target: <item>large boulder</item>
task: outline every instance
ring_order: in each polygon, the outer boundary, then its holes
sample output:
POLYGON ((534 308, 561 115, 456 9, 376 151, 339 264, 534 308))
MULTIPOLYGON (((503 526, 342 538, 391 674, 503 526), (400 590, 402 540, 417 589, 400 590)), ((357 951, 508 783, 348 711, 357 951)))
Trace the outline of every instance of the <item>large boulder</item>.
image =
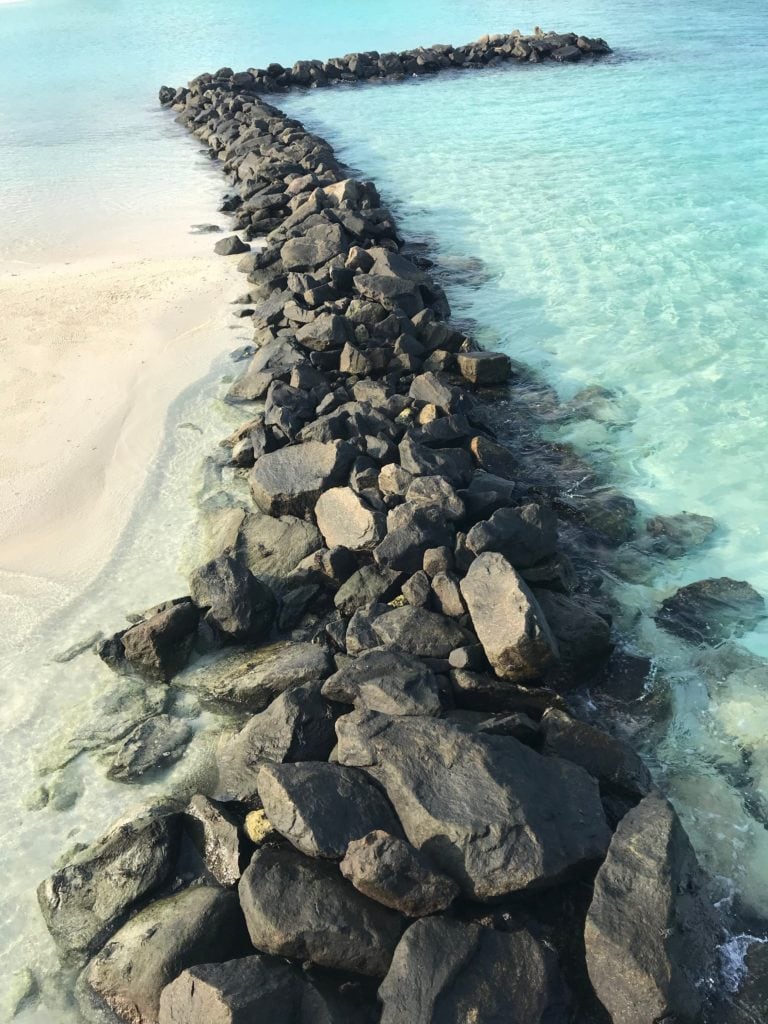
POLYGON ((211 676, 210 680, 203 676, 203 683, 208 694, 215 700, 233 704, 240 708, 256 713, 265 710, 275 698, 291 688, 308 683, 316 683, 326 678, 333 671, 333 662, 327 651, 319 645, 306 642, 290 642, 270 645, 253 651, 247 659, 237 661, 230 670, 211 676))
POLYGON ((322 442, 318 441, 307 441, 302 443, 285 447, 274 452, 264 454, 257 460, 250 474, 251 489, 256 504, 262 511, 271 515, 291 514, 301 516, 313 509, 320 495, 335 484, 339 483, 354 454, 349 445, 339 441, 322 442))
POLYGON ((325 491, 320 497, 315 506, 315 513, 319 529, 328 548, 343 546, 355 551, 368 550, 374 548, 384 536, 385 523, 383 514, 372 510, 350 487, 336 487, 325 491))
POLYGON ((555 554, 557 542, 557 518, 552 510, 540 505, 532 503, 518 508, 502 508, 493 513, 489 519, 476 524, 467 534, 467 546, 475 555, 487 551, 495 551, 503 555, 517 570, 527 568, 555 554))
POLYGON ((205 611, 205 620, 223 640, 235 642, 253 642, 265 636, 270 630, 275 616, 276 602, 272 592, 238 561, 226 554, 212 560, 195 571, 190 578, 190 587, 193 598, 198 606, 205 611))
POLYGON ((47 926, 66 962, 82 963, 95 953, 116 930, 135 903, 165 882, 173 866, 177 845, 178 829, 175 817, 149 817, 117 825, 94 843, 78 853, 37 888, 38 901, 47 926))
POLYGON ((562 666, 576 682, 592 675, 608 657, 612 646, 610 625, 589 603, 587 599, 574 597, 547 589, 537 589, 535 598, 556 641, 562 666))
POLYGON ((304 235, 289 239, 281 248, 280 255, 285 271, 311 270, 327 262, 339 253, 346 252, 349 247, 349 238, 339 225, 326 222, 312 225, 304 235))
POLYGON ((386 648, 374 648, 347 662, 323 684, 322 693, 329 700, 391 715, 439 716, 443 711, 445 699, 434 673, 420 660, 404 653, 386 648))
POLYGON ((588 973, 596 993, 616 1024, 653 1024, 664 1019, 690 1023, 699 1019, 705 993, 699 982, 710 975, 719 939, 717 917, 706 891, 706 883, 686 833, 669 801, 656 794, 647 797, 621 820, 595 881, 594 894, 586 921, 585 938, 588 973))
POLYGON ((475 734, 440 719, 393 717, 356 710, 337 721, 338 759, 341 764, 366 768, 384 788, 411 843, 428 854, 435 866, 456 880, 466 894, 477 900, 492 900, 520 890, 552 885, 602 856, 610 838, 596 782, 583 769, 560 759, 543 757, 510 736, 475 734))
POLYGON ((495 672, 504 679, 521 682, 540 678, 559 656, 557 643, 534 596, 515 570, 500 553, 486 551, 474 560, 461 584, 461 590, 476 633, 495 672))
POLYGON ((341 873, 352 882, 356 889, 375 901, 412 917, 424 916, 445 910, 459 893, 459 886, 452 879, 434 870, 423 853, 398 837, 381 830, 376 830, 350 843, 340 866, 341 873))
POLYGON ((391 569, 378 567, 374 565, 364 565, 350 576, 340 587, 334 597, 334 605, 342 614, 350 616, 360 609, 370 604, 389 601, 398 594, 403 576, 401 572, 391 569))
POLYGON ((393 522, 390 526, 389 531, 374 550, 375 561, 381 566, 396 570, 412 573, 421 568, 425 550, 443 546, 452 546, 453 532, 440 507, 420 507, 406 503, 395 510, 393 522))
POLYGON ((399 833, 399 824, 388 800, 364 772, 324 761, 296 764, 275 764, 262 766, 258 778, 258 792, 269 822, 301 852, 313 857, 336 859, 343 857, 350 842, 376 829, 399 833))
POLYGON ((381 1024, 461 1024, 508 1021, 523 1024, 569 1024, 571 1018, 568 993, 559 970, 556 955, 524 929, 505 933, 450 919, 437 917, 417 921, 406 931, 397 948, 389 971, 379 990, 379 997, 383 1005, 381 1024))
POLYGON ((275 763, 326 760, 335 744, 335 715, 331 705, 321 696, 319 683, 314 682, 292 688, 277 698, 268 709, 253 717, 237 735, 221 742, 217 748, 216 759, 218 778, 214 795, 223 800, 237 800, 252 804, 256 798, 259 770, 264 763, 275 763))
POLYGON ((168 602, 146 618, 111 638, 99 647, 99 653, 110 666, 118 670, 130 670, 147 679, 167 682, 186 664, 194 642, 199 619, 198 609, 189 598, 168 602))
POLYGON ((185 969, 215 959, 225 960, 242 952, 248 943, 243 921, 235 892, 200 885, 148 905, 125 925, 87 966, 83 979, 88 989, 114 1012, 118 1018, 131 1024, 157 1024, 162 990, 185 969))
POLYGON ((381 644, 394 646, 410 654, 425 657, 446 658, 454 648, 464 645, 467 641, 468 634, 455 622, 443 616, 418 607, 402 606, 383 613, 373 620, 372 627, 381 644))
POLYGON ((276 594, 282 593, 285 578, 308 556, 322 547, 322 539, 319 531, 313 524, 292 516, 274 517, 258 512, 244 516, 235 540, 235 551, 250 571, 276 594))
POLYGON ((341 877, 336 866, 307 858, 296 852, 283 849, 262 848, 255 853, 239 884, 240 899, 253 946, 258 950, 275 955, 311 961, 317 965, 382 978, 387 971, 405 922, 400 915, 365 898, 341 877))
POLYGON ((740 636, 752 629, 766 616, 765 600, 749 583, 724 577, 697 581, 681 588, 672 596, 664 600, 655 617, 657 624, 667 631, 695 644, 707 643, 715 645, 733 636, 740 636))

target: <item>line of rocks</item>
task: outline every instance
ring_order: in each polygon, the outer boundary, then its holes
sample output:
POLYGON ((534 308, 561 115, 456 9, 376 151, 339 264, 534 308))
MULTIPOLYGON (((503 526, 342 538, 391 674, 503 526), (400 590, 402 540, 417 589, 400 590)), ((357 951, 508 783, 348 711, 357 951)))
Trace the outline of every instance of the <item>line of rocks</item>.
MULTIPOLYGON (((609 612, 561 545, 560 529, 570 507, 561 492, 526 479, 514 454, 495 436, 489 411, 519 370, 504 354, 479 351, 470 336, 448 322, 449 304, 424 257, 410 254, 373 183, 350 178, 326 142, 254 95, 254 88, 286 88, 295 78, 272 66, 264 74, 201 76, 185 90, 161 90, 161 98, 221 162, 235 189, 225 204, 250 235, 266 234, 263 246, 242 256, 254 333, 253 356, 227 397, 250 408, 248 420, 226 442, 230 465, 248 480, 252 502, 217 511, 213 557, 191 575, 189 595, 157 607, 99 647, 111 668, 157 685, 171 682, 200 652, 246 651, 232 670, 201 669, 209 697, 246 715, 242 729, 219 744, 215 782, 183 806, 162 807, 118 827, 65 862, 39 889, 40 908, 66 962, 78 968, 82 1011, 136 1024, 233 1024, 268 1016, 278 1024, 381 1022, 385 1024, 512 1020, 522 1024, 694 1022, 705 1003, 720 927, 692 847, 671 804, 654 789, 644 763, 624 742, 571 715, 564 696, 607 671, 614 646, 609 612)), ((501 59, 531 41, 514 37, 479 48, 501 59)), ((218 248, 226 254, 247 248, 236 236, 218 248)))

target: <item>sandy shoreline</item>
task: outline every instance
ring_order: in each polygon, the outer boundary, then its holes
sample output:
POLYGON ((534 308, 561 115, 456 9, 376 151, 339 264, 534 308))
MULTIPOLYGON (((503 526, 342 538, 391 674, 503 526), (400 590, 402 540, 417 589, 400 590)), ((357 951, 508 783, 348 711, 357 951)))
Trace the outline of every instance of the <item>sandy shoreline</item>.
POLYGON ((170 403, 185 387, 205 373, 214 357, 234 344, 224 307, 234 298, 239 281, 230 262, 213 256, 211 237, 191 238, 178 258, 102 259, 24 267, 5 265, 0 276, 0 342, 4 356, 4 385, 0 399, 0 572, 16 575, 27 591, 30 576, 50 584, 75 587, 87 581, 106 560, 124 525, 161 440, 163 421, 170 403))

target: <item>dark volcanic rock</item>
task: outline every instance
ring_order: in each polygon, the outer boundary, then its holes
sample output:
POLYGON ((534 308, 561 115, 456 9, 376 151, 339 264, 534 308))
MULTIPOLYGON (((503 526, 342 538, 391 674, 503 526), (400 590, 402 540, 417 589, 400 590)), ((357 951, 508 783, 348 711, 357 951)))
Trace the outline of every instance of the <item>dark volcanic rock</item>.
POLYGON ((391 610, 377 616, 372 623, 373 630, 381 644, 389 644, 399 648, 406 652, 417 656, 442 658, 446 658, 455 647, 463 646, 467 642, 468 634, 457 623, 440 615, 421 608, 403 606, 391 610))
POLYGON ((192 797, 183 814, 184 827, 205 864, 206 868, 221 886, 235 885, 240 876, 241 845, 238 824, 227 811, 203 795, 198 794, 192 797))
POLYGON ((460 586, 476 633, 495 672, 501 677, 516 681, 524 681, 539 678, 558 657, 557 643, 537 602, 524 582, 502 555, 494 552, 485 552, 475 559, 460 586))
POLYGON ((223 554, 195 571, 190 578, 191 593, 197 605, 205 611, 205 618, 217 634, 230 641, 254 641, 262 638, 270 631, 275 615, 276 603, 271 591, 255 578, 251 572, 232 557, 223 554))
POLYGON ((383 786, 411 843, 428 855, 435 865, 456 880, 470 897, 489 901, 518 890, 555 884, 578 867, 601 857, 610 839, 596 783, 584 770, 559 759, 542 757, 511 737, 473 734, 438 719, 383 716, 375 713, 354 711, 337 722, 339 762, 368 769, 383 786))
POLYGON ((342 614, 351 615, 356 611, 374 602, 387 602, 399 592, 402 573, 392 569, 382 568, 372 565, 365 565, 355 572, 341 585, 334 598, 334 604, 342 614))
POLYGON ((337 867, 285 849, 258 849, 239 883, 240 899, 253 945, 256 949, 279 956, 309 960, 318 965, 381 978, 388 969, 404 923, 400 915, 365 898, 340 876, 337 867))
POLYGON ((360 654, 327 679, 323 685, 322 693, 329 700, 391 715, 440 716, 446 700, 434 674, 422 661, 399 651, 385 648, 375 648, 360 654))
POLYGON ((335 744, 335 715, 330 704, 321 697, 319 683, 307 683, 288 690, 276 699, 267 710, 253 717, 237 735, 220 744, 216 757, 218 776, 216 795, 219 799, 252 802, 257 791, 258 774, 262 765, 267 762, 275 763, 326 760, 335 744))
POLYGON ((723 578, 697 581, 681 588, 671 597, 664 600, 655 617, 656 623, 666 630, 694 644, 705 643, 716 644, 733 636, 740 636, 755 627, 766 615, 765 601, 761 595, 746 582, 723 578))
POLYGON ((362 770, 321 762, 269 765, 262 767, 258 779, 258 792, 270 823, 301 852, 309 856, 336 859, 343 857, 349 843, 376 829, 400 833, 399 824, 387 799, 362 770))
POLYGON ((563 758, 583 767, 602 783, 632 797, 639 798, 647 795, 651 787, 651 776, 643 761, 627 744, 588 724, 577 721, 561 710, 548 709, 542 718, 541 729, 544 739, 542 752, 563 758))
POLYGON ((235 550, 252 573, 276 593, 280 593, 286 576, 296 568, 302 560, 322 547, 322 536, 313 524, 292 516, 282 516, 277 518, 257 512, 245 515, 238 531, 235 550))
POLYGON ((382 830, 376 830, 350 843, 340 866, 341 873, 364 895, 382 904, 412 917, 418 917, 439 912, 446 909, 458 894, 459 886, 451 879, 433 869, 426 857, 407 842, 382 830))
POLYGON ((589 676, 608 656, 611 649, 611 630, 607 622, 591 608, 585 599, 581 599, 549 590, 536 590, 536 599, 557 642, 560 659, 577 679, 589 676))
POLYGON ((497 384, 506 382, 512 374, 511 360, 506 354, 494 352, 469 352, 467 353, 459 353, 457 357, 458 368, 462 376, 471 383, 479 385, 497 384))
POLYGON ((390 527, 389 531, 374 550, 374 556, 378 564, 396 570, 412 573, 421 568, 425 550, 452 544, 453 532, 441 509, 437 506, 423 508, 406 503, 395 510, 395 522, 402 525, 390 527))
POLYGON ((321 494, 333 485, 341 482, 342 475, 352 459, 353 451, 341 441, 326 442, 308 441, 263 455, 257 460, 250 474, 251 489, 256 503, 261 510, 272 515, 294 514, 300 516, 313 508, 321 494))
POLYGON ((163 883, 171 871, 175 856, 178 829, 175 817, 157 816, 117 825, 38 886, 37 896, 47 926, 67 962, 81 963, 98 950, 120 925, 125 913, 141 898, 163 883))
POLYGON ((716 528, 716 522, 711 517, 685 512, 669 516, 660 515, 649 518, 646 523, 647 538, 644 545, 642 541, 637 545, 644 548, 647 546, 655 553, 667 558, 679 558, 692 549, 701 545, 707 541, 716 528))
POLYGON ((151 904, 124 925, 91 962, 84 973, 85 985, 123 1020, 135 1024, 155 1024, 158 1018, 161 992, 182 970, 216 958, 225 959, 236 955, 245 948, 247 941, 241 912, 234 892, 205 886, 191 888, 151 904))
POLYGON ((242 241, 237 235, 231 235, 216 242, 214 248, 214 252, 219 255, 227 256, 244 253, 250 251, 250 246, 242 241))
POLYGON ((664 1019, 689 1023, 699 1019, 705 993, 699 981, 710 976, 720 935, 717 917, 706 891, 705 882, 689 840, 671 804, 658 795, 650 795, 622 819, 595 880, 594 895, 586 921, 585 938, 588 970, 594 989, 614 1021, 623 1024, 653 1024, 664 1019))
POLYGON ((118 781, 136 781, 149 771, 166 767, 178 760, 183 754, 192 736, 192 730, 188 723, 168 715, 158 715, 150 718, 133 729, 118 745, 115 751, 111 753, 107 776, 118 781))
POLYGON ((209 694, 214 698, 254 712, 261 712, 279 695, 290 688, 307 683, 317 683, 333 672, 333 662, 325 649, 317 644, 297 642, 275 644, 257 650, 245 661, 239 661, 233 670, 213 678, 208 688, 209 694))
POLYGON ((529 504, 519 508, 505 508, 497 510, 488 520, 477 523, 467 534, 467 547, 474 553, 478 555, 486 551, 494 551, 502 554, 515 569, 526 569, 555 554, 557 542, 557 518, 551 509, 535 504, 529 504))
POLYGON ((464 1024, 503 1021, 518 1024, 568 1024, 571 1018, 568 993, 558 967, 556 955, 524 929, 505 933, 444 918, 432 918, 416 922, 406 931, 395 952, 390 970, 378 991, 383 1007, 381 1024, 464 1024))
POLYGON ((143 677, 152 680, 169 681, 186 663, 193 645, 199 618, 199 613, 193 602, 187 598, 172 603, 113 638, 118 662, 111 667, 122 668, 121 662, 143 677))

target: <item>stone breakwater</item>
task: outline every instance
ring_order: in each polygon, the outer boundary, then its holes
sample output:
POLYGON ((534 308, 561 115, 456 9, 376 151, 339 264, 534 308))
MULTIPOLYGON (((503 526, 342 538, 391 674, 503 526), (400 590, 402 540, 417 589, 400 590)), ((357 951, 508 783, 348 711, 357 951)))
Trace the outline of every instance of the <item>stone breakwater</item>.
MULTIPOLYGON (((231 1024, 269 1017, 280 1024, 417 1024, 513 1020, 519 1024, 695 1022, 703 1012, 721 933, 708 885, 677 815, 628 744, 574 716, 571 695, 586 684, 617 692, 646 670, 618 649, 595 551, 633 536, 634 506, 615 491, 579 496, 589 468, 523 429, 526 370, 501 353, 481 351, 451 313, 429 258, 402 239, 374 184, 350 176, 328 144, 255 94, 289 87, 522 59, 606 52, 602 41, 540 34, 491 37, 465 48, 442 47, 234 74, 228 69, 159 95, 220 162, 233 187, 224 204, 248 237, 265 236, 254 251, 236 235, 216 243, 222 255, 243 253, 239 266, 249 282, 239 312, 253 319, 254 343, 227 399, 248 409, 246 421, 224 442, 225 462, 248 484, 250 499, 223 496, 209 512, 211 559, 192 574, 188 594, 150 610, 98 648, 108 666, 155 689, 183 685, 190 663, 212 704, 238 711, 243 727, 221 735, 209 784, 186 799, 122 824, 63 863, 38 889, 42 912, 65 962, 77 970, 84 1015, 142 1024, 231 1024), (507 444, 496 427, 511 420, 520 434, 507 444)), ((755 593, 730 581, 706 581, 667 603, 662 615, 668 629, 714 629, 725 587, 734 617, 763 614, 755 593)), ((133 780, 178 755, 187 741, 170 715, 154 714, 128 735, 110 772, 133 780)), ((653 544, 683 545, 695 521, 657 517, 646 527, 653 544)))

